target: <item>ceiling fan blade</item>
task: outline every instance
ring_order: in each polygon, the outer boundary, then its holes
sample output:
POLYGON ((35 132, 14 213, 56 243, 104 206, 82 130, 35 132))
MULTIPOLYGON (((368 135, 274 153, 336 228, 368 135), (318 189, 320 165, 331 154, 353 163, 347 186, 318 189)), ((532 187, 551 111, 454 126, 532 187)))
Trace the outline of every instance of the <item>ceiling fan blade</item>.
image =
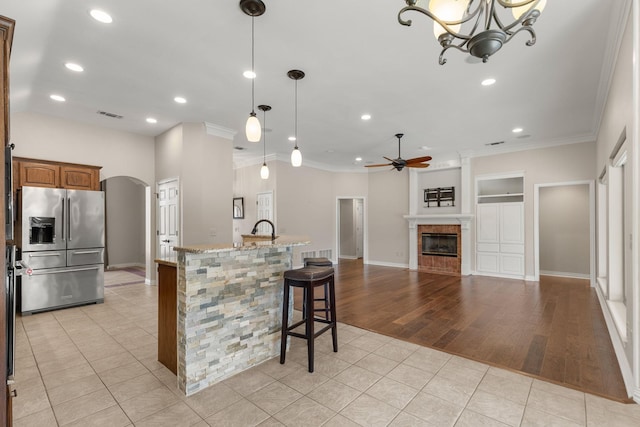
POLYGON ((387 157, 383 156, 383 158, 384 158, 390 162, 392 162, 393 164, 394 159, 391 159, 387 157))
POLYGON ((392 165, 390 163, 388 164, 377 164, 369 165, 365 165, 365 167, 379 167, 392 165))
POLYGON ((413 164, 409 164, 405 165, 405 167, 414 168, 426 168, 430 166, 429 164, 423 163, 411 163, 413 164))
POLYGON ((408 164, 409 163, 419 163, 428 161, 432 160, 432 157, 430 156, 426 156, 422 157, 419 157, 406 160, 408 164))

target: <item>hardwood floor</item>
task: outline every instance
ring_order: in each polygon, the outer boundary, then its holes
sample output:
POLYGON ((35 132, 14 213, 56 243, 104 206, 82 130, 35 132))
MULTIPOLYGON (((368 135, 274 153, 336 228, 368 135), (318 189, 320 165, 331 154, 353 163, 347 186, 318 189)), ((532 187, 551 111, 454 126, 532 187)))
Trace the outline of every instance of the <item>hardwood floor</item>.
POLYGON ((339 321, 390 336, 498 366, 514 370, 572 388, 620 401, 628 401, 622 378, 596 294, 586 280, 542 277, 540 283, 480 276, 456 277, 416 272, 406 269, 364 265, 361 260, 341 260, 336 267, 337 316, 339 321))

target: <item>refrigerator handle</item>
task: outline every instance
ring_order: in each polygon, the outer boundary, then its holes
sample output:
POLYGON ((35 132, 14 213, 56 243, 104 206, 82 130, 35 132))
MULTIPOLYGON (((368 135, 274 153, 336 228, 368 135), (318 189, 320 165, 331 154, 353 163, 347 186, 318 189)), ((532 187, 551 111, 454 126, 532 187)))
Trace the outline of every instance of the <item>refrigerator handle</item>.
POLYGON ((70 197, 67 197, 67 202, 68 212, 67 214, 68 218, 68 222, 67 226, 68 230, 68 241, 70 241, 72 240, 71 229, 71 223, 70 225, 71 217, 71 202, 70 197))
POLYGON ((66 230, 65 227, 65 198, 63 197, 61 198, 62 208, 62 241, 65 241, 66 230))

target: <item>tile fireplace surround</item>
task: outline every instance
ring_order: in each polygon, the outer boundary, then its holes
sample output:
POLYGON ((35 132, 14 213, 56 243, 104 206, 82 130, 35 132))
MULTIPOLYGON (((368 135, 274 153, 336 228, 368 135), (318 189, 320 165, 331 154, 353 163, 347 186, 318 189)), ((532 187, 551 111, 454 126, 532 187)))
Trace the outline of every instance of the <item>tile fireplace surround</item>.
POLYGON ((460 225, 460 238, 459 242, 460 250, 460 269, 459 274, 468 276, 471 272, 470 264, 471 246, 470 226, 473 214, 439 214, 437 215, 405 215, 404 218, 407 219, 409 228, 409 268, 415 270, 419 270, 419 253, 421 253, 421 241, 422 225, 460 225))

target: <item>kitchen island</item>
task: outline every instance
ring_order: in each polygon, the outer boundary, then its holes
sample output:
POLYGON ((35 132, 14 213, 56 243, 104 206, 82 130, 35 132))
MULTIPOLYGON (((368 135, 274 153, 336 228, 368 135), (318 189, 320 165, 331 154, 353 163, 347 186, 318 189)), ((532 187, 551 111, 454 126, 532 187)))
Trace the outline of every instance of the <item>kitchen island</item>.
MULTIPOLYGON (((177 254, 177 379, 179 389, 189 396, 231 376, 279 355, 283 285, 283 272, 292 268, 293 247, 309 244, 308 238, 295 236, 281 236, 275 241, 262 241, 243 244, 220 245, 199 245, 173 248, 177 254)), ((164 303, 159 300, 159 307, 164 303)))

